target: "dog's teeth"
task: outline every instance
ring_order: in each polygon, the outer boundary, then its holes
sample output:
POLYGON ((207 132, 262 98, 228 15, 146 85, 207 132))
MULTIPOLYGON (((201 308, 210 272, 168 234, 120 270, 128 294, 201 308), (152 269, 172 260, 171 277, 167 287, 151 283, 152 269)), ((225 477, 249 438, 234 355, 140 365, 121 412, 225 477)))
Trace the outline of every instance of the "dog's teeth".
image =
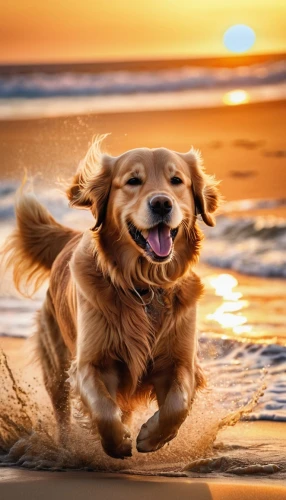
POLYGON ((147 239, 148 235, 148 231, 144 229, 144 230, 141 231, 142 236, 146 239, 147 239))

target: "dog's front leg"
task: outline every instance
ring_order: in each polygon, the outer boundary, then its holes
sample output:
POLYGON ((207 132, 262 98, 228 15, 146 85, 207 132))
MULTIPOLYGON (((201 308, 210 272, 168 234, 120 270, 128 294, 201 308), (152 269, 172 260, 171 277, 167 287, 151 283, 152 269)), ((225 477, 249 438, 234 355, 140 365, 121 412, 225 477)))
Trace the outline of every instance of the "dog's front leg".
POLYGON ((78 293, 78 314, 77 319, 78 323, 77 352, 75 364, 75 374, 74 378, 76 390, 81 400, 88 411, 93 425, 97 427, 104 450, 109 455, 116 458, 123 458, 131 455, 132 446, 129 429, 122 421, 122 413, 116 401, 119 377, 106 340, 108 338, 112 339, 112 332, 104 315, 97 309, 96 304, 91 304, 78 293))
POLYGON ((178 431, 188 414, 197 389, 204 386, 204 377, 197 358, 196 309, 195 299, 188 307, 182 306, 192 296, 193 277, 190 277, 189 289, 184 285, 179 295, 177 292, 176 314, 171 313, 165 316, 165 321, 163 328, 167 334, 163 335, 157 345, 155 353, 154 369, 152 379, 157 398, 159 409, 142 427, 137 438, 137 449, 141 452, 149 452, 158 450, 177 435, 178 431), (181 310, 177 307, 181 303, 181 310), (166 345, 168 350, 166 355, 166 345))
POLYGON ((99 294, 96 284, 96 280, 92 272, 94 264, 94 258, 88 250, 89 246, 85 247, 85 243, 89 243, 90 235, 87 231, 74 255, 70 266, 72 275, 77 287, 77 352, 72 375, 71 380, 76 392, 88 411, 92 422, 98 429, 103 447, 107 454, 116 458, 131 456, 132 446, 129 429, 122 421, 122 413, 116 401, 116 396, 118 385, 118 376, 111 360, 109 350, 113 336, 107 319, 108 313, 103 314, 99 306, 99 294), (109 337, 111 342, 106 342, 109 337), (107 362, 108 366, 104 368, 107 362))
POLYGON ((97 367, 90 363, 86 363, 78 366, 77 371, 77 389, 84 404, 87 408, 91 417, 92 423, 96 424, 97 428, 99 432, 103 448, 107 454, 115 458, 123 458, 131 455, 132 448, 129 429, 122 423, 121 415, 121 411, 116 402, 117 377, 116 372, 111 370, 105 371, 97 367))
POLYGON ((137 438, 137 450, 140 452, 148 452, 155 451, 159 449, 176 436, 180 427, 188 415, 192 403, 194 392, 194 375, 192 371, 182 366, 175 367, 172 375, 169 373, 156 376, 153 381, 158 402, 159 410, 143 425, 137 438))

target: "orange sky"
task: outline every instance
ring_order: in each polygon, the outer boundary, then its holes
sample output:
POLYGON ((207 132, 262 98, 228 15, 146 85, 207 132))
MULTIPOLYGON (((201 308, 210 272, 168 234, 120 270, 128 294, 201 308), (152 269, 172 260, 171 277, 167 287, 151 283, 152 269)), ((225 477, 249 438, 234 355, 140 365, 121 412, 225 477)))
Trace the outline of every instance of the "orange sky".
POLYGON ((133 59, 144 58, 210 56, 230 54, 222 43, 223 32, 232 24, 248 24, 256 31, 257 41, 249 53, 260 53, 283 52, 286 46, 285 29, 286 1, 281 0, 167 0, 82 0, 9 0, 1 10, 0 23, 0 63, 25 62, 54 62, 115 59, 133 59))

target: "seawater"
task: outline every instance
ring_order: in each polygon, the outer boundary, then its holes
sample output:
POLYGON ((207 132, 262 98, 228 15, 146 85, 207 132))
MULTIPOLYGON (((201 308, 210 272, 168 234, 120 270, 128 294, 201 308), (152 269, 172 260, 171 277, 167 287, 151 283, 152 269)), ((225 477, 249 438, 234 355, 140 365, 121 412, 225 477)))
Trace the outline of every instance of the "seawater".
POLYGON ((183 67, 177 68, 137 71, 127 71, 89 72, 79 71, 75 64, 74 71, 59 67, 57 71, 50 73, 41 68, 17 72, 17 68, 10 72, 3 70, 0 76, 0 120, 43 117, 76 115, 94 112, 106 113, 120 111, 171 109, 222 106, 224 94, 228 91, 242 88, 248 93, 251 102, 259 102, 267 100, 280 100, 285 98, 285 62, 283 61, 268 62, 232 68, 218 68, 198 67, 187 64, 183 67))

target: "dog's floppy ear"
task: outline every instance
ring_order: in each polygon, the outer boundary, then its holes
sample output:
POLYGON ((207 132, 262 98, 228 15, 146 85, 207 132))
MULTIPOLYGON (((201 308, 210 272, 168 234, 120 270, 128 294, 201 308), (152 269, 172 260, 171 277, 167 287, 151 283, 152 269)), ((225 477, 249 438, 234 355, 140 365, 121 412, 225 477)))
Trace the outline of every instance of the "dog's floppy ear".
POLYGON ((109 194, 111 186, 113 166, 117 158, 105 154, 101 154, 98 142, 94 142, 86 156, 79 166, 78 170, 66 192, 71 206, 86 209, 90 209, 96 220, 95 228, 98 228, 104 221, 109 194))
POLYGON ((219 183, 213 176, 207 175, 204 171, 202 160, 200 152, 195 150, 192 148, 188 153, 180 155, 188 165, 190 170, 192 185, 192 189, 195 205, 196 214, 200 214, 203 220, 208 226, 215 226, 215 219, 211 214, 215 212, 220 204, 221 200, 221 196, 217 187, 219 183))

